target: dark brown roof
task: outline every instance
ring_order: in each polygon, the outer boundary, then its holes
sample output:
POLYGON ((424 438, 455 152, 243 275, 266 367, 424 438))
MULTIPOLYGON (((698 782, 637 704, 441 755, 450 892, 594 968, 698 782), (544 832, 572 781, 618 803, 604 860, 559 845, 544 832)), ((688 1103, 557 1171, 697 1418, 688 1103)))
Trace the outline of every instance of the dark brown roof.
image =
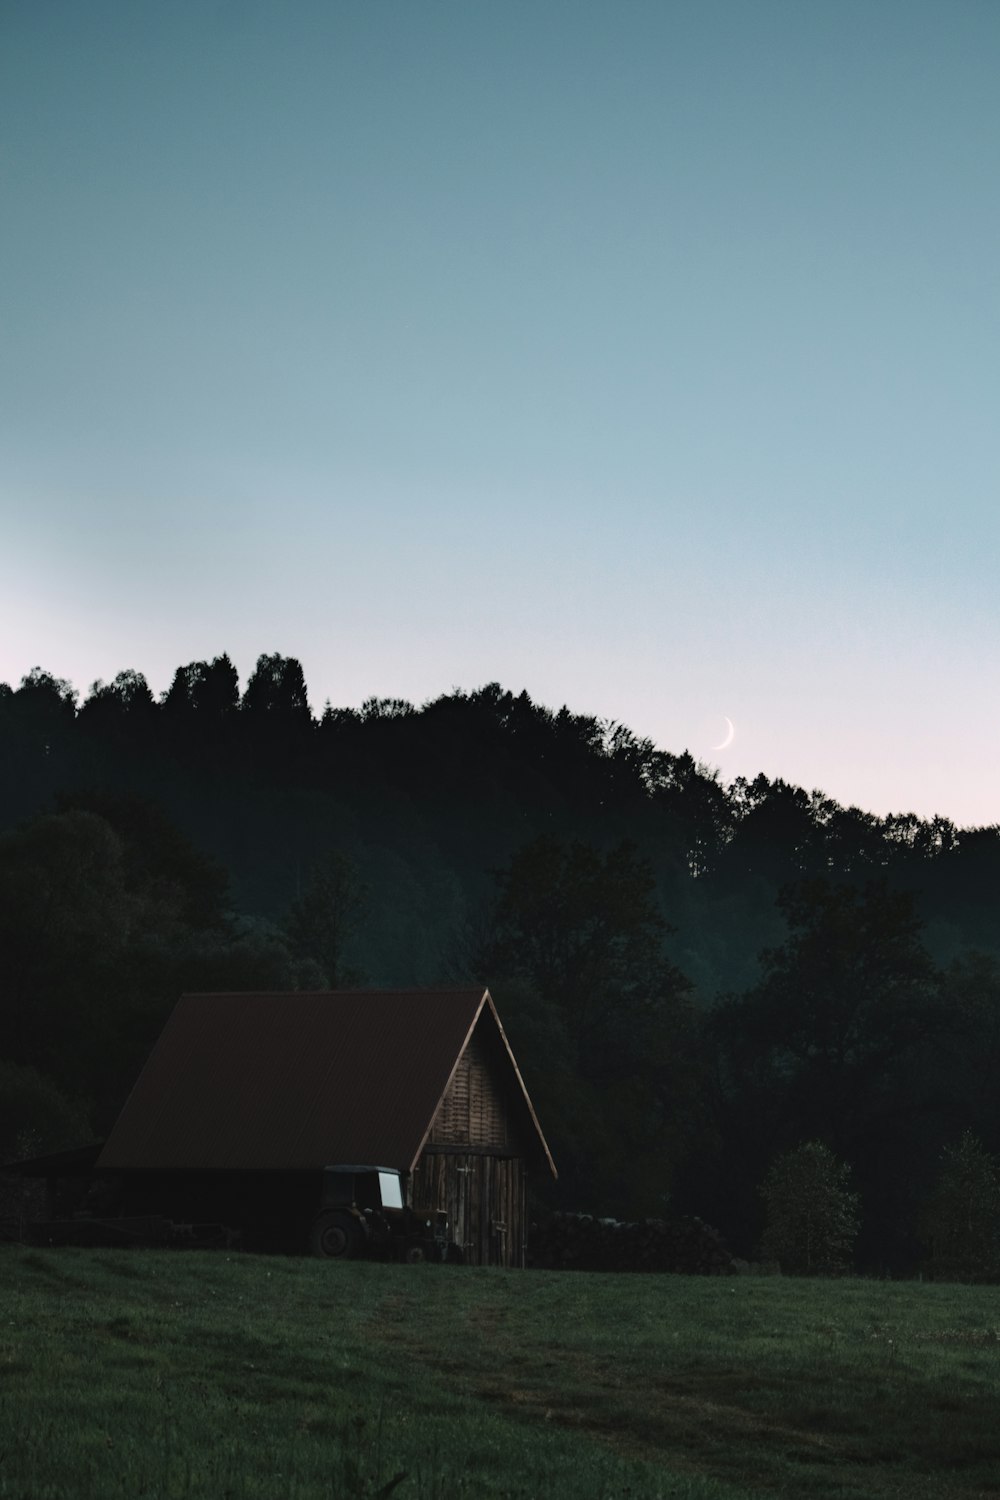
POLYGON ((477 1021, 488 1011, 502 1039, 539 1148, 531 1154, 552 1161, 488 991, 479 988, 446 990, 350 990, 327 992, 188 994, 178 1002, 106 1142, 98 1163, 100 1168, 283 1169, 314 1168, 338 1162, 365 1161, 409 1170, 418 1158, 442 1098, 477 1021))
POLYGON ((0 1174, 7 1173, 36 1178, 55 1178, 87 1175, 95 1164, 102 1149, 102 1142, 95 1142, 88 1145, 30 1158, 25 1158, 0 1164, 0 1174))

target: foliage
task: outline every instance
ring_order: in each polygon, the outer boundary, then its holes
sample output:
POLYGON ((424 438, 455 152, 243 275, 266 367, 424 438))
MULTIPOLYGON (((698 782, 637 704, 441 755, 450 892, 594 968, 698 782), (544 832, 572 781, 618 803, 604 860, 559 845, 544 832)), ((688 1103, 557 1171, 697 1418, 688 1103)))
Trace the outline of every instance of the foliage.
POLYGON ((1000 1046, 1000 941, 994 916, 1000 895, 1000 827, 960 830, 941 818, 879 817, 764 775, 723 786, 716 772, 601 718, 547 707, 494 682, 417 705, 387 697, 312 717, 301 663, 275 652, 260 656, 241 697, 238 670, 226 654, 180 666, 159 702, 133 668, 93 687, 81 706, 73 686, 38 667, 0 697, 0 1056, 39 1072, 106 1129, 181 988, 314 986, 364 973, 377 986, 483 981, 493 988, 533 1095, 559 1147, 561 1206, 630 1216, 656 1211, 664 1196, 718 1224, 744 1254, 758 1241, 761 1209, 754 1190, 776 1153, 815 1136, 851 1164, 867 1205, 859 1252, 866 1265, 912 1270, 920 1253, 912 1233, 929 1163, 964 1128, 995 1147, 1000 1138, 1000 1095, 989 1085, 1000 1046), (309 887, 332 850, 368 892, 364 905, 309 887))
POLYGON ((836 1159, 823 1143, 811 1140, 775 1160, 761 1189, 767 1216, 761 1247, 763 1257, 777 1261, 785 1273, 801 1275, 835 1275, 849 1270, 859 1223, 859 1200, 850 1187, 850 1168, 836 1159))
POLYGON ((631 845, 621 844, 605 854, 578 840, 565 843, 552 836, 543 836, 523 846, 500 877, 498 963, 519 968, 556 1001, 564 1005, 579 1004, 610 989, 634 993, 658 982, 659 946, 665 923, 655 904, 655 883, 648 865, 631 845))
MULTIPOLYGON (((885 882, 870 882, 862 888, 815 878, 784 889, 777 902, 791 929, 787 943, 762 954, 763 976, 758 986, 726 1012, 734 1033, 795 1085, 800 1096, 812 1099, 818 1125, 828 1134, 843 1128, 846 1105, 881 1082, 887 1069, 915 1046, 925 1043, 944 1023, 937 970, 920 940, 921 925, 910 894, 890 890, 885 882)), ((856 1123, 848 1114, 848 1129, 856 1123)))
POLYGON ((156 804, 148 799, 104 791, 92 791, 58 795, 55 802, 59 813, 84 812, 94 814, 111 827, 121 841, 127 885, 144 909, 137 917, 137 924, 145 931, 158 926, 218 930, 225 926, 229 891, 226 871, 187 839, 156 804))
POLYGON ((123 845, 108 823, 91 813, 76 811, 43 818, 17 831, 0 836, 0 971, 5 975, 4 1002, 0 1015, 0 1055, 66 1079, 70 1074, 71 1060, 85 1044, 84 1030, 89 1018, 81 1011, 80 996, 102 993, 109 1009, 114 989, 109 977, 127 946, 133 909, 125 884, 123 845))
MULTIPOLYGON (((777 903, 790 929, 786 942, 761 954, 761 979, 747 991, 722 1003, 710 1021, 717 1051, 719 1088, 716 1100, 720 1132, 731 1145, 723 1171, 722 1196, 730 1197, 747 1223, 752 1213, 746 1186, 759 1181, 773 1155, 805 1139, 821 1139, 856 1167, 872 1201, 887 1208, 877 1234, 886 1243, 899 1210, 890 1205, 885 1178, 875 1187, 865 1174, 892 1152, 901 1131, 914 1136, 913 1157, 927 1148, 917 1130, 935 1111, 944 1092, 939 1042, 955 1028, 939 972, 923 944, 921 923, 912 894, 891 889, 885 881, 868 881, 862 886, 816 878, 799 882, 784 889, 777 903)), ((704 1212, 733 1238, 727 1213, 709 1203, 704 1212)))
POLYGON ((259 718, 264 716, 283 721, 288 725, 303 724, 309 721, 310 717, 306 686, 301 666, 299 661, 276 654, 263 654, 259 657, 243 696, 241 707, 249 715, 259 718))
MULTIPOLYGON (((479 961, 479 972, 487 972, 502 1002, 507 980, 529 988, 558 1048, 541 1066, 557 1119, 567 1121, 567 1135, 555 1137, 563 1167, 579 1206, 595 1201, 607 1212, 655 1212, 665 1204, 694 1082, 688 981, 666 958, 662 945, 667 926, 657 904, 655 883, 649 863, 627 842, 603 852, 576 840, 565 842, 548 834, 526 845, 497 876, 499 891, 493 932, 479 961)), ((524 1062, 535 1062, 532 1048, 524 1062)))
MULTIPOLYGON (((949 965, 943 976, 943 996, 949 1017, 949 1026, 939 1042, 938 1061, 943 1087, 949 1099, 961 1100, 962 1107, 959 1116, 973 1133, 986 1140, 1000 1143, 1000 1092, 995 1084, 1000 1070, 1000 962, 991 954, 968 950, 949 965)), ((948 1135, 954 1136, 953 1124, 948 1135)))
POLYGON ((36 819, 0 837, 0 970, 5 977, 0 1008, 0 1056, 23 1068, 35 1068, 100 1129, 108 1129, 174 1002, 183 989, 293 988, 297 979, 294 964, 279 933, 230 920, 224 913, 225 880, 218 869, 197 852, 157 810, 143 803, 95 795, 77 799, 86 804, 36 819))
POLYGON ((196 661, 177 669, 170 687, 164 695, 162 702, 165 717, 169 719, 198 721, 203 730, 235 713, 239 704, 239 680, 235 667, 226 653, 210 661, 196 661))
POLYGON ((361 974, 350 966, 349 953, 366 900, 367 892, 351 859, 337 850, 316 861, 309 873, 304 889, 292 906, 284 927, 291 950, 299 959, 316 961, 320 983, 333 988, 349 987, 360 982, 361 974))
POLYGON ((941 1167, 922 1218, 922 1237, 929 1250, 928 1270, 938 1279, 977 1282, 1000 1282, 1000 1164, 971 1132, 965 1132, 957 1145, 946 1148, 942 1154, 941 1167))
POLYGON ((129 720, 151 722, 154 709, 154 700, 144 675, 131 669, 118 673, 109 685, 99 680, 93 683, 81 710, 81 721, 89 728, 94 721, 125 726, 129 720))
POLYGON ((33 1068, 0 1061, 0 1163, 27 1155, 43 1154, 76 1146, 93 1137, 88 1121, 77 1103, 67 1097, 56 1085, 33 1068), (30 1139, 30 1150, 23 1149, 24 1139, 30 1139))

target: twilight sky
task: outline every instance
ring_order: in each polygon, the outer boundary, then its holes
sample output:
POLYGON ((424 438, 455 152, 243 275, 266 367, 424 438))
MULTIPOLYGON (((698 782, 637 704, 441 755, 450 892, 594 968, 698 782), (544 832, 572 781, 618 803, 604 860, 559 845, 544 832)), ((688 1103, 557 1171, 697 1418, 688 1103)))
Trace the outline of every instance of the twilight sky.
POLYGON ((621 721, 675 753, 686 748, 729 778, 764 771, 877 812, 942 813, 963 824, 1000 822, 1000 548, 1000 5, 990 0, 121 0, 5 0, 0 10, 0 679, 15 683, 36 662, 82 689, 134 666, 161 692, 177 665, 228 650, 245 679, 263 650, 300 658, 316 709, 378 695, 426 698, 495 680, 546 703, 621 721))

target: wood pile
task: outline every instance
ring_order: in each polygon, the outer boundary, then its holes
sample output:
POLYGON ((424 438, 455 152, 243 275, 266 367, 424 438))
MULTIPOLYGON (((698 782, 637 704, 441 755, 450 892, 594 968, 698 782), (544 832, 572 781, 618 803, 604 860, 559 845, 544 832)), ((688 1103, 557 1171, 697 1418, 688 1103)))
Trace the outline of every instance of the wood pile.
POLYGON ((719 1233, 699 1218, 679 1215, 666 1218, 649 1218, 628 1222, 582 1214, 556 1213, 533 1225, 529 1234, 527 1264, 535 1268, 546 1269, 601 1271, 642 1271, 708 1275, 734 1274, 737 1268, 719 1233))

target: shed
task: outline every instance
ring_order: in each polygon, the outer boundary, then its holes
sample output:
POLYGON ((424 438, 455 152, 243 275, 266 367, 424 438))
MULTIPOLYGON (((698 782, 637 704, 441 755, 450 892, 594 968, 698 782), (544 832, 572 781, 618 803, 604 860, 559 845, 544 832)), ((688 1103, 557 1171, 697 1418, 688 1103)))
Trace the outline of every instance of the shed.
POLYGON ((526 1234, 525 1193, 527 1172, 557 1173, 490 993, 481 987, 443 990, 348 990, 316 992, 186 994, 178 1001, 101 1152, 98 1169, 149 1179, 151 1174, 302 1174, 341 1162, 378 1162, 409 1174, 409 1199, 418 1209, 444 1209, 469 1264, 523 1265, 526 1234))

